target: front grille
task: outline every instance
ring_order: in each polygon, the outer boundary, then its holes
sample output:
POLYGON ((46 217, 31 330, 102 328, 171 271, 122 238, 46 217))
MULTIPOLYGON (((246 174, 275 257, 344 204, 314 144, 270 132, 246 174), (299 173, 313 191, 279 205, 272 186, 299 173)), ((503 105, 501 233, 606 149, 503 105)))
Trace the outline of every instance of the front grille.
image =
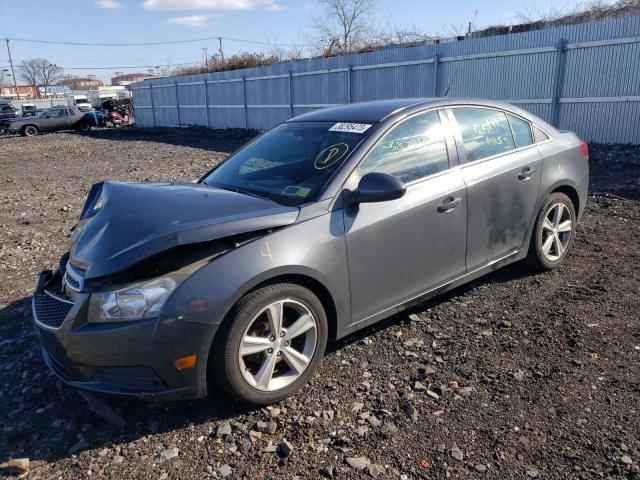
POLYGON ((56 329, 60 327, 64 321, 67 315, 73 306, 73 303, 69 302, 44 291, 35 294, 33 302, 34 317, 37 323, 50 328, 56 329))

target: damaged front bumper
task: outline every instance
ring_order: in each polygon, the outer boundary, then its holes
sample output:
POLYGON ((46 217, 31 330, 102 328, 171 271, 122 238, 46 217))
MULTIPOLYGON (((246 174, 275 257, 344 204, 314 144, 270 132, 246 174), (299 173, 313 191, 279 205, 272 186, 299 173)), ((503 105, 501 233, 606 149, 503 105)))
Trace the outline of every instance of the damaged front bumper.
POLYGON ((73 387, 96 392, 132 396, 149 399, 173 400, 199 397, 207 394, 206 375, 206 362, 208 350, 202 339, 210 338, 209 325, 182 319, 160 317, 146 320, 116 323, 91 323, 87 321, 87 315, 90 293, 81 293, 73 301, 64 294, 60 272, 45 271, 41 273, 37 289, 32 301, 33 316, 37 334, 43 350, 44 361, 51 371, 64 382, 73 387), (180 370, 173 365, 176 359, 193 354, 198 355, 199 361, 195 368, 180 370))

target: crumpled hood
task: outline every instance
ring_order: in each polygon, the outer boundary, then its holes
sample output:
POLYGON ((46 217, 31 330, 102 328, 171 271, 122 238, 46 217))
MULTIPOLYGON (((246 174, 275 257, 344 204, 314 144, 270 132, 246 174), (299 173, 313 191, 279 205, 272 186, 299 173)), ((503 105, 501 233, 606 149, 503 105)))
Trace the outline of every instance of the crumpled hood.
POLYGON ((213 240, 237 234, 288 225, 295 221, 299 213, 299 208, 283 206, 270 200, 196 184, 102 182, 92 186, 79 221, 73 233, 74 241, 70 258, 73 265, 85 270, 85 278, 94 278, 118 272, 146 258, 176 246, 213 240))

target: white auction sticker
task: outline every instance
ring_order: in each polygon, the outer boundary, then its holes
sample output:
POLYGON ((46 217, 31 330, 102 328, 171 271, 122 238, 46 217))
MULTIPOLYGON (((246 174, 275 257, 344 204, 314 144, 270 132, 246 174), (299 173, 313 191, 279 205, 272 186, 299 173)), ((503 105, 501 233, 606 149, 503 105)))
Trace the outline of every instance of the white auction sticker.
POLYGON ((328 130, 335 132, 358 133, 363 133, 372 126, 371 124, 353 123, 336 123, 328 130))

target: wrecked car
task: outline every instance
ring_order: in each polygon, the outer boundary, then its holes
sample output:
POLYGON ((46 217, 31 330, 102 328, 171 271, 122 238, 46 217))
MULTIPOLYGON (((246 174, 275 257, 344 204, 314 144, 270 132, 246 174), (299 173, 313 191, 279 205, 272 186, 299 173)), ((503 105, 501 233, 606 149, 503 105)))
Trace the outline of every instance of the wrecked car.
POLYGON ((194 183, 126 183, 105 181, 92 186, 72 235, 72 245, 54 270, 42 272, 33 301, 34 320, 47 366, 64 382, 80 389, 148 398, 177 399, 200 397, 221 389, 247 403, 261 405, 281 400, 301 388, 317 368, 327 344, 425 300, 513 262, 524 260, 539 270, 560 267, 569 252, 587 199, 588 147, 573 133, 560 131, 531 114, 502 102, 462 99, 397 99, 333 107, 296 117, 257 137, 194 183))

